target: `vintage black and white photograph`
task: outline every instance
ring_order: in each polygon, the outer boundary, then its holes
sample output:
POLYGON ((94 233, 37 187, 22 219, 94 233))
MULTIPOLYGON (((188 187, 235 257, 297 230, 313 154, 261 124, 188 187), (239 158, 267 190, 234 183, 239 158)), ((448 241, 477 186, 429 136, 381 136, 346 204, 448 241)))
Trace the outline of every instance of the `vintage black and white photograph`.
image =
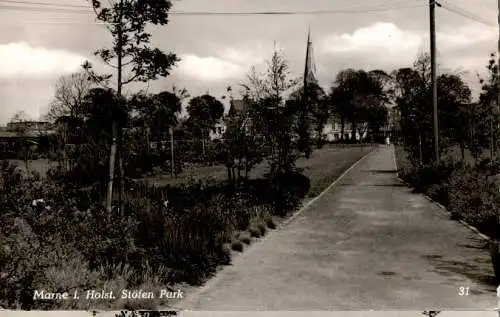
POLYGON ((496 317, 500 302, 500 0, 38 0, 0 0, 0 315, 48 311, 84 312, 94 316, 115 311, 213 312, 276 311, 408 311, 416 316, 451 316, 452 311, 482 311, 496 317))

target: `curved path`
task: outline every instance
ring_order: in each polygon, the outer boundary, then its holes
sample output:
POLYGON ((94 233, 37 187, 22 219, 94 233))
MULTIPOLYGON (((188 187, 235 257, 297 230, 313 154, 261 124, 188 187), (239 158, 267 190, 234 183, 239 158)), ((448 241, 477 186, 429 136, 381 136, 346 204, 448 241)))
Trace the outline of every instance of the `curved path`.
POLYGON ((416 310, 436 308, 447 309, 491 309, 497 305, 495 286, 488 283, 493 273, 484 240, 458 222, 450 220, 448 214, 419 194, 414 194, 397 180, 393 147, 382 146, 371 153, 345 175, 320 198, 304 210, 281 230, 273 232, 264 240, 252 246, 198 291, 188 296, 179 307, 190 310, 367 310, 416 310), (459 296, 459 287, 468 287, 470 296, 459 296))

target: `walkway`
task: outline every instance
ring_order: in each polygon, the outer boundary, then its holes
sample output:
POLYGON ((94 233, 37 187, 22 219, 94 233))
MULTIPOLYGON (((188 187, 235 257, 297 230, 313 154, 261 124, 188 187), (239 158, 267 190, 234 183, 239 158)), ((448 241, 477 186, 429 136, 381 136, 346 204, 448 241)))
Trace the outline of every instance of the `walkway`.
POLYGON ((335 186, 281 230, 273 232, 263 241, 252 246, 222 271, 197 293, 181 302, 182 308, 199 310, 418 310, 435 308, 448 309, 491 309, 497 305, 495 286, 488 284, 492 271, 489 256, 484 242, 475 234, 458 222, 450 220, 448 214, 427 200, 420 194, 414 194, 397 180, 395 171, 394 148, 381 147, 370 154, 340 180, 335 186), (459 296, 459 287, 468 287, 470 296, 459 296))

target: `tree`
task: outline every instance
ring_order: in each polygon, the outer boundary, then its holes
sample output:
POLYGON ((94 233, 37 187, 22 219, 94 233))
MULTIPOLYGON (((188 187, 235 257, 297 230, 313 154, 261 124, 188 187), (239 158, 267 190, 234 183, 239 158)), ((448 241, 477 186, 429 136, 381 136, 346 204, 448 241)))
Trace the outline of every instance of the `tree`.
MULTIPOLYGON (((265 152, 268 157, 272 177, 283 173, 290 170, 293 166, 296 156, 293 152, 292 141, 294 122, 296 112, 296 108, 287 106, 285 102, 287 93, 296 86, 299 80, 290 78, 290 72, 288 64, 283 55, 283 52, 275 47, 272 57, 267 63, 267 70, 265 74, 261 74, 253 79, 249 84, 244 86, 247 90, 245 96, 251 105, 249 113, 252 124, 253 133, 262 137, 265 144, 265 152)), ((255 75, 252 68, 249 77, 255 75)))
POLYGON ((210 137, 210 131, 215 132, 216 124, 219 123, 224 113, 224 106, 221 102, 211 95, 206 94, 191 99, 187 108, 187 111, 189 115, 189 123, 193 136, 197 139, 202 141, 203 149, 203 155, 205 155, 205 141, 210 137))
POLYGON ((137 95, 132 98, 131 102, 138 113, 136 120, 140 120, 143 124, 152 134, 151 136, 158 141, 163 140, 171 127, 175 126, 178 122, 177 115, 181 110, 181 100, 174 92, 164 91, 157 94, 147 96, 141 95, 137 95))
MULTIPOLYGON (((320 87, 316 82, 308 83, 307 98, 308 105, 307 114, 307 119, 313 123, 312 127, 317 141, 317 145, 321 146, 323 139, 323 131, 330 115, 330 110, 326 94, 322 87, 320 87)), ((292 93, 287 101, 288 105, 295 108, 298 117, 300 116, 300 112, 303 106, 304 87, 302 85, 292 93)), ((300 132, 300 122, 296 122, 295 132, 298 134, 306 132, 300 132)), ((303 150, 307 147, 304 143, 303 150)), ((304 137, 307 141, 307 136, 304 137)))
POLYGON ((467 121, 465 117, 467 113, 463 111, 463 105, 470 105, 471 97, 471 90, 458 75, 452 74, 442 74, 437 78, 439 113, 439 117, 440 127, 439 125, 441 143, 452 145, 458 143, 461 150, 462 161, 465 159, 465 148, 467 140, 467 132, 468 128, 467 121))
POLYGON ((329 98, 330 103, 331 101, 331 112, 336 114, 339 116, 341 125, 341 140, 344 140, 345 130, 345 124, 348 118, 352 117, 352 101, 354 97, 354 91, 352 85, 352 80, 356 75, 355 70, 351 69, 345 69, 337 74, 335 81, 330 89, 329 98))
MULTIPOLYGON (((393 72, 396 105, 401 113, 401 130, 405 138, 405 145, 410 153, 413 160, 419 164, 428 164, 435 156, 433 145, 433 111, 431 102, 432 90, 429 72, 430 66, 430 58, 426 55, 420 55, 415 62, 413 68, 403 68, 393 72)), ((438 100, 438 116, 440 123, 440 151, 445 151, 452 145, 459 143, 464 153, 464 144, 467 133, 463 133, 465 118, 461 108, 470 102, 471 90, 457 74, 443 73, 437 78, 438 100)))
MULTIPOLYGON (((117 94, 119 100, 122 95, 122 86, 135 81, 145 82, 169 75, 171 67, 179 60, 175 54, 171 53, 166 54, 157 48, 152 49, 149 45, 151 36, 146 30, 147 24, 164 25, 168 24, 168 13, 172 5, 170 0, 142 0, 138 1, 128 0, 111 1, 107 7, 102 0, 90 0, 98 21, 106 23, 108 29, 114 40, 112 48, 103 48, 94 53, 109 66, 116 70, 117 94), (126 66, 130 71, 130 76, 124 79, 124 75, 126 66), (116 65, 111 61, 116 60, 116 65)), ((112 120, 112 143, 110 149, 108 195, 106 206, 111 213, 113 192, 113 183, 115 164, 115 157, 118 152, 120 180, 119 202, 121 207, 121 199, 124 194, 123 173, 123 166, 120 154, 121 150, 122 127, 117 124, 116 120, 112 120)), ((96 82, 106 83, 113 75, 98 75, 93 71, 91 63, 85 62, 84 68, 96 82)))
POLYGON ((482 89, 480 95, 478 104, 474 108, 474 116, 471 118, 474 125, 474 130, 471 135, 473 144, 474 154, 476 158, 480 157, 484 150, 489 148, 490 152, 490 157, 494 156, 498 149, 499 136, 500 132, 499 126, 500 118, 500 113, 497 99, 498 95, 498 67, 496 54, 492 53, 487 66, 488 72, 488 76, 486 79, 478 76, 482 89))
POLYGON ((380 70, 376 70, 368 72, 361 70, 346 69, 338 74, 335 82, 330 91, 330 99, 333 105, 334 111, 340 116, 341 122, 341 138, 343 139, 345 124, 346 120, 351 123, 351 141, 355 142, 357 133, 362 137, 369 128, 371 120, 372 128, 378 131, 379 127, 373 127, 374 124, 380 124, 379 120, 373 120, 379 116, 372 116, 376 113, 380 113, 381 109, 390 101, 389 75, 380 70))
POLYGON ((47 117, 50 121, 54 121, 63 116, 68 116, 77 118, 81 118, 82 110, 83 112, 82 105, 83 99, 93 86, 92 82, 84 71, 73 73, 73 74, 60 77, 57 82, 53 99, 50 104, 47 117))
POLYGON ((79 162, 73 172, 74 177, 80 182, 88 184, 96 181, 100 182, 104 180, 107 158, 106 153, 112 143, 113 132, 112 127, 108 123, 113 120, 120 126, 125 126, 129 120, 129 110, 125 98, 118 98, 116 91, 110 88, 92 88, 82 100, 83 116, 84 123, 83 126, 86 142, 80 146, 77 147, 72 160, 79 162))

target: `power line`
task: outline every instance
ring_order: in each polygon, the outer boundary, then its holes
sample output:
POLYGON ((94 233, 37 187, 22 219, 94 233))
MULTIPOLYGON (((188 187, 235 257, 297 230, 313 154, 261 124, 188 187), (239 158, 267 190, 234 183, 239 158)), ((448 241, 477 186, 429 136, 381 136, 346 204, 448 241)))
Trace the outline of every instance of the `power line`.
POLYGON ((23 4, 32 5, 51 6, 67 7, 72 8, 84 8, 88 9, 91 7, 89 6, 84 5, 64 4, 58 4, 43 2, 20 1, 13 0, 2 0, 1 3, 23 4))
MULTIPOLYGON (((20 4, 29 5, 52 6, 72 8, 81 8, 88 9, 91 7, 88 5, 79 5, 59 3, 38 2, 34 1, 7 0, 3 0, 0 2, 5 3, 20 4)), ((393 2, 395 1, 393 0, 389 0, 384 3, 377 5, 377 7, 380 7, 389 5, 402 4, 407 4, 412 3, 414 2, 408 0, 404 1, 393 2)), ((366 7, 366 5, 355 5, 353 6, 344 7, 341 9, 345 9, 360 8, 366 7)))
MULTIPOLYGON (((387 3, 393 6, 363 6, 339 9, 317 10, 301 10, 279 11, 254 11, 244 12, 232 11, 224 12, 218 11, 171 11, 168 13, 172 15, 205 16, 214 15, 218 16, 225 15, 231 16, 260 15, 311 15, 334 14, 364 13, 385 11, 418 7, 422 7, 424 5, 405 2, 399 2, 387 3)), ((0 5, 0 11, 29 11, 36 12, 83 13, 87 14, 93 12, 89 7, 73 5, 54 4, 35 2, 28 2, 9 0, 4 3, 28 4, 32 6, 10 5, 0 5), (58 6, 61 8, 48 7, 46 6, 58 6), (87 10, 82 9, 87 8, 87 10)))
POLYGON ((498 27, 498 25, 488 20, 462 8, 456 5, 454 5, 444 2, 436 2, 437 6, 442 8, 467 18, 486 25, 494 27, 498 27))

